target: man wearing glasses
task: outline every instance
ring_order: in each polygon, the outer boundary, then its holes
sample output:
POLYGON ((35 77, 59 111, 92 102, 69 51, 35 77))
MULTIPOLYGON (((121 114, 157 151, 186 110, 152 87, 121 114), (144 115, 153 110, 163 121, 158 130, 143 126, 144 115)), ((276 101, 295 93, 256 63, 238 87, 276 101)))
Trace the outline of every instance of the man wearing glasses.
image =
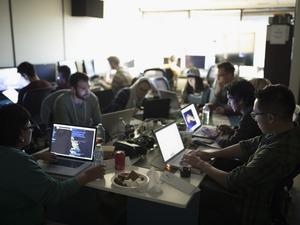
MULTIPOLYGON (((263 135, 247 140, 215 152, 196 151, 185 156, 184 161, 195 167, 200 169, 216 182, 232 193, 236 193, 243 197, 238 201, 230 199, 225 203, 220 203, 220 198, 214 201, 218 203, 213 210, 226 218, 222 218, 223 224, 271 224, 271 211, 270 209, 272 197, 275 189, 282 180, 292 174, 300 163, 300 143, 298 140, 300 136, 300 129, 294 125, 292 119, 295 107, 295 100, 291 91, 286 87, 282 85, 271 85, 258 92, 251 115, 257 123, 263 134, 263 135), (212 158, 237 158, 241 160, 243 164, 228 172, 217 168, 205 162, 212 158)), ((200 220, 205 220, 202 224, 208 221, 210 225, 219 223, 218 222, 209 220, 219 219, 220 223, 220 218, 210 216, 202 211, 201 211, 200 220)), ((208 205, 204 203, 205 195, 200 201, 200 210, 209 211, 208 205)), ((214 202, 211 198, 209 202, 214 202)))

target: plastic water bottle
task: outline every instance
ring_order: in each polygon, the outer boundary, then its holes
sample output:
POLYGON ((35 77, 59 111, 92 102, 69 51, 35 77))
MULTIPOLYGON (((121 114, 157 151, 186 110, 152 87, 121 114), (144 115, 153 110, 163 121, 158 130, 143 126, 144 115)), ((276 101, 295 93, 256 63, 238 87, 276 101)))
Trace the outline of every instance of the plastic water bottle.
POLYGON ((94 166, 103 165, 104 165, 104 161, 103 152, 102 145, 99 143, 98 145, 97 143, 94 151, 94 158, 93 162, 94 166))
POLYGON ((202 111, 203 111, 203 124, 208 125, 210 121, 210 109, 208 104, 205 104, 202 111))
POLYGON ((100 123, 95 127, 97 128, 96 137, 96 143, 99 144, 105 143, 105 130, 102 124, 100 123))

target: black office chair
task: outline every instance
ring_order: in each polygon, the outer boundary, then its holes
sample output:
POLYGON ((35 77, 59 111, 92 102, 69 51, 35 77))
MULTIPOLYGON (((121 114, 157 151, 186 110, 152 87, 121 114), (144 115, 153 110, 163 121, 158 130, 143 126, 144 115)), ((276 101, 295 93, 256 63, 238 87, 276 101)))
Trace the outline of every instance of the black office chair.
POLYGON ((22 101, 22 105, 30 112, 32 117, 35 122, 39 124, 41 122, 40 113, 42 101, 48 96, 53 89, 52 87, 48 87, 46 88, 41 88, 29 91, 25 93, 23 98, 22 101))
POLYGON ((67 92, 71 92, 70 91, 69 89, 63 89, 55 91, 54 91, 44 98, 41 104, 40 116, 41 120, 41 124, 43 124, 48 128, 50 127, 53 121, 53 111, 54 103, 57 97, 67 92))
POLYGON ((104 113, 106 108, 109 106, 112 101, 114 97, 114 95, 111 89, 106 89, 108 90, 93 91, 93 92, 98 98, 98 100, 100 107, 101 112, 104 113))
POLYGON ((170 90, 170 88, 168 80, 166 78, 166 74, 164 70, 160 68, 149 68, 151 69, 146 69, 143 74, 145 78, 146 77, 147 77, 152 86, 157 90, 161 89, 162 90, 170 90))

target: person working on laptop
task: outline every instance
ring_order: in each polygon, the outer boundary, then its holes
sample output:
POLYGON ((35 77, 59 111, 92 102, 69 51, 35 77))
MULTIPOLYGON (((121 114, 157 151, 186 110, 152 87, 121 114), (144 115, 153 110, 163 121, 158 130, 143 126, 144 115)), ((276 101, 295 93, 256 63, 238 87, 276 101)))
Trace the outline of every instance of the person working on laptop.
POLYGON ((151 89, 154 90, 150 83, 146 77, 141 77, 132 85, 129 87, 121 89, 117 94, 110 105, 105 110, 106 113, 111 112, 122 110, 130 108, 137 108, 141 106, 146 95, 151 89))
POLYGON ((17 104, 11 104, 2 107, 0 110, 0 173, 1 180, 0 185, 0 212, 1 210, 0 224, 29 224, 36 225, 45 223, 45 217, 44 207, 49 204, 54 204, 63 200, 78 191, 85 184, 98 178, 103 178, 104 172, 104 168, 100 166, 92 167, 82 172, 75 177, 62 181, 58 181, 47 174, 41 169, 36 160, 41 159, 51 161, 56 159, 48 152, 32 154, 31 156, 21 150, 30 143, 33 127, 30 121, 30 116, 28 110, 17 104))
MULTIPOLYGON (((226 203, 219 201, 221 199, 209 199, 211 205, 214 209, 210 208, 205 202, 205 196, 200 200, 201 215, 200 220, 205 219, 212 220, 211 212, 216 211, 228 218, 240 220, 238 221, 225 221, 226 218, 222 218, 223 224, 271 224, 271 210, 270 210, 272 195, 275 189, 283 179, 293 173, 300 162, 300 144, 299 140, 300 132, 300 128, 295 126, 292 120, 293 113, 295 108, 295 99, 292 92, 286 87, 282 85, 270 85, 259 91, 256 97, 251 115, 257 123, 263 134, 264 135, 243 141, 219 151, 209 153, 198 151, 184 156, 184 161, 192 166, 201 170, 217 183, 221 185, 229 191, 233 191, 244 197, 239 201, 231 197, 226 203), (205 161, 213 157, 218 158, 238 158, 245 163, 229 172, 216 168, 205 161), (238 212, 233 209, 241 210, 238 212)), ((208 224, 214 224, 211 220, 208 224)))
POLYGON ((100 108, 97 97, 90 91, 89 80, 88 76, 83 73, 77 72, 72 74, 69 81, 71 88, 71 92, 66 92, 62 94, 57 97, 54 104, 53 121, 56 123, 60 123, 76 125, 87 126, 92 126, 97 124, 101 122, 101 115, 100 108))
POLYGON ((32 90, 43 88, 52 87, 52 86, 48 81, 44 80, 40 80, 38 76, 35 71, 34 67, 31 63, 27 62, 22 62, 22 63, 18 65, 17 69, 18 71, 21 75, 23 77, 30 82, 29 84, 21 89, 20 88, 18 99, 18 104, 22 104, 23 98, 25 94, 26 93, 32 90))
POLYGON ((219 134, 215 140, 221 147, 226 147, 238 143, 239 141, 248 139, 262 134, 257 124, 251 116, 252 111, 255 98, 254 94, 255 90, 252 84, 248 81, 242 79, 240 80, 236 80, 231 83, 227 88, 227 93, 228 103, 234 112, 238 112, 242 114, 239 124, 237 128, 232 128, 227 125, 222 125, 218 126, 218 130, 219 134))

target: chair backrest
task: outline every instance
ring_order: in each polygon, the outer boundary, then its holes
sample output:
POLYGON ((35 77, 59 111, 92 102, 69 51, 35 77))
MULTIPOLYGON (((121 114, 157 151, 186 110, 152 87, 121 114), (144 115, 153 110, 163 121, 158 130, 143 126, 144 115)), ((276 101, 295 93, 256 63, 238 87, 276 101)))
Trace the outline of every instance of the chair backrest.
POLYGON ((62 94, 71 91, 68 89, 62 89, 51 93, 45 98, 43 100, 41 104, 41 108, 40 113, 41 123, 47 125, 45 126, 49 126, 53 121, 53 109, 56 98, 62 94))
POLYGON ((155 77, 165 77, 165 71, 163 69, 159 68, 149 68, 151 69, 147 69, 143 72, 143 76, 148 78, 155 77))
POLYGON ((112 101, 114 97, 114 95, 111 89, 106 89, 108 90, 93 91, 93 92, 98 98, 98 100, 100 107, 101 112, 104 113, 106 108, 109 106, 112 101))
POLYGON ((42 101, 48 96, 53 89, 52 87, 48 87, 46 88, 42 88, 31 90, 25 93, 23 98, 22 101, 22 105, 30 112, 32 117, 35 121, 35 122, 40 123, 41 119, 40 118, 40 113, 42 101))
POLYGON ((151 77, 148 79, 152 86, 157 90, 170 90, 170 88, 168 80, 164 77, 151 77))

